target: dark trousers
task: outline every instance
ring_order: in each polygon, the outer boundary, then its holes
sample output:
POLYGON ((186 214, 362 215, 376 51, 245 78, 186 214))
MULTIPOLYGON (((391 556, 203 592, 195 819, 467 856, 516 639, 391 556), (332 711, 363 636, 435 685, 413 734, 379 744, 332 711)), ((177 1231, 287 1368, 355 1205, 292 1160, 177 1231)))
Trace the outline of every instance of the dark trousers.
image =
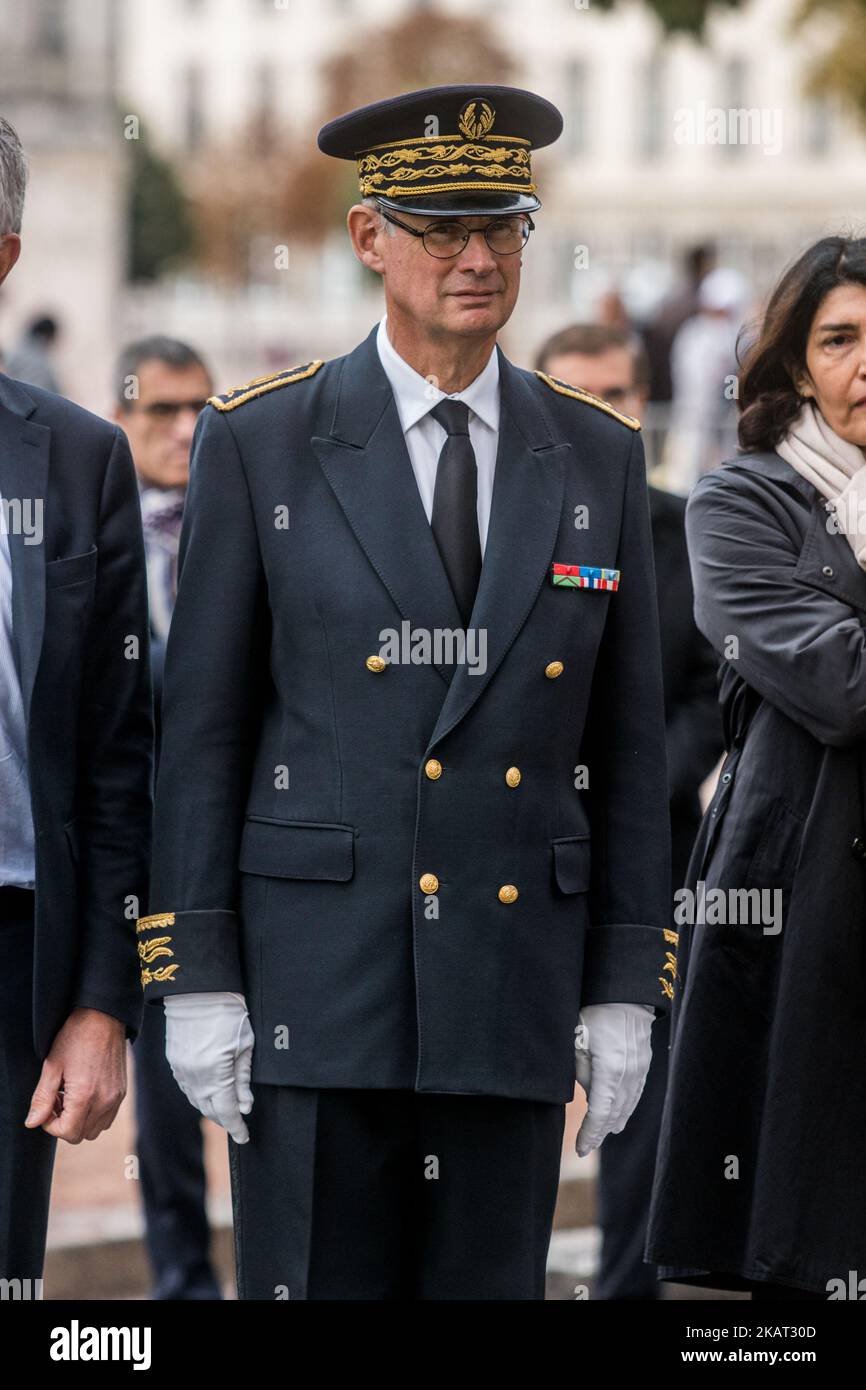
POLYGON ((654 1021, 651 1034, 652 1056, 645 1087, 637 1106, 623 1131, 606 1137, 600 1149, 597 1188, 598 1222, 603 1234, 596 1296, 601 1299, 655 1299, 661 1295, 655 1266, 643 1262, 653 1179, 668 1073, 670 1017, 667 1013, 654 1021))
POLYGON ((504 1098, 391 1091, 321 1090, 254 1084, 254 1104, 247 1121, 251 1140, 242 1146, 228 1138, 239 1297, 243 1299, 374 1300, 464 1299, 472 1300, 543 1299, 546 1261, 558 1184, 565 1106, 504 1098))
POLYGON ((0 885, 0 948, 3 952, 3 968, 0 972, 0 1278, 27 1280, 42 1278, 56 1139, 40 1127, 30 1131, 23 1126, 43 1066, 33 1047, 33 1000, 34 892, 0 885))
POLYGON ((206 1212, 206 1185, 201 1117, 176 1084, 165 1054, 165 1014, 162 1005, 146 1005, 141 1030, 133 1046, 135 1065, 135 1101, 140 1182, 146 1229, 146 1241, 153 1277, 152 1297, 159 1300, 182 1299, 220 1299, 221 1293, 209 1259, 210 1232, 206 1212))

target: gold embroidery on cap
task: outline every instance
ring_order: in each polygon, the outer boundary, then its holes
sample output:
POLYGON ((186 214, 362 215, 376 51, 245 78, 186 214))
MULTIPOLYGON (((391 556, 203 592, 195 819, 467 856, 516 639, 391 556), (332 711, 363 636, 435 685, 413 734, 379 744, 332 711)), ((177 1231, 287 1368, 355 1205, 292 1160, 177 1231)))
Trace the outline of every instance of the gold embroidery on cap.
MULTIPOLYGON (((363 151, 359 151, 359 156, 377 150, 395 148, 405 146, 416 146, 420 148, 425 143, 432 148, 433 141, 456 141, 461 138, 457 135, 444 135, 422 137, 414 136, 379 143, 366 147, 363 151)), ((497 141, 530 147, 531 143, 529 139, 517 136, 495 135, 486 135, 485 143, 497 141)))
POLYGON ((458 119, 458 126, 461 132, 469 139, 477 139, 484 138, 492 128, 495 121, 495 109, 486 101, 482 100, 480 113, 476 116, 478 101, 474 99, 465 106, 458 119))

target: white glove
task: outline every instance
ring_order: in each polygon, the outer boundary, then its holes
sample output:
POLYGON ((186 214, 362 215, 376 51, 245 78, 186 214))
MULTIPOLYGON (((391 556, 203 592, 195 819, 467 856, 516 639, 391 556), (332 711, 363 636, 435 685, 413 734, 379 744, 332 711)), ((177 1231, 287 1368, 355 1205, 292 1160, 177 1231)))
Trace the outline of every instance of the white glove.
POLYGON ((607 1134, 622 1131, 640 1099, 651 1061, 650 1031, 655 1014, 653 1006, 630 1003, 607 1003, 585 1006, 579 1013, 579 1024, 575 1031, 576 1078, 587 1094, 588 1108, 577 1136, 577 1154, 582 1157, 601 1145, 607 1134))
POLYGON ((232 992, 202 992, 167 996, 164 1001, 166 1020, 166 1056, 178 1086, 197 1110, 226 1129, 237 1143, 246 1143, 250 1137, 242 1116, 250 1112, 254 1101, 250 1081, 254 1038, 244 997, 232 992))

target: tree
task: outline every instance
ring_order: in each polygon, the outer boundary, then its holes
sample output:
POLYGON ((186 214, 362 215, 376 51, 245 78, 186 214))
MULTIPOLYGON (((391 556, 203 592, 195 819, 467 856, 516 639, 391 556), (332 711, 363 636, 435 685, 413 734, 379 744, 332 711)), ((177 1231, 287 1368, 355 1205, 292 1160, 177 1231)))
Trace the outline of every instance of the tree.
POLYGON ((800 8, 794 18, 794 29, 803 29, 819 15, 823 26, 831 37, 821 56, 813 60, 808 85, 810 94, 838 98, 854 109, 860 119, 866 121, 866 0, 801 0, 800 8))
MULTIPOLYGON (((800 0, 791 17, 791 32, 798 34, 809 28, 814 29, 814 23, 819 17, 825 34, 818 54, 811 62, 806 83, 807 92, 813 96, 836 97, 853 109, 861 119, 866 120, 866 0, 800 0)), ((649 6, 658 16, 666 33, 684 32, 702 41, 705 35, 707 20, 711 14, 725 8, 743 8, 743 0, 648 0, 649 6)), ((613 10, 621 0, 591 0, 595 8, 613 10)))
MULTIPOLYGON (((707 17, 712 10, 723 8, 742 8, 741 0, 649 0, 649 7, 656 12, 661 21, 666 33, 685 32, 699 38, 703 38, 707 17)), ((620 0, 592 0, 593 7, 605 10, 613 10, 620 0)))
POLYGON ((188 201, 170 164, 152 150, 142 127, 138 139, 130 141, 131 153, 127 199, 128 252, 128 276, 133 281, 153 281, 164 273, 174 269, 193 253, 195 243, 188 201))

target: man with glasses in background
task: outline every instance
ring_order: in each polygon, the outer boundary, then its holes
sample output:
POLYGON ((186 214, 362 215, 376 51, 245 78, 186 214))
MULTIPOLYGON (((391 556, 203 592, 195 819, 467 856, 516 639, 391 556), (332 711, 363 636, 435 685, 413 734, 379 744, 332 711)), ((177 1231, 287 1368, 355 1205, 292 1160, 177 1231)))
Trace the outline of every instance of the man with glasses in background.
POLYGON ((164 654, 177 588, 177 552, 189 473, 190 448, 196 421, 213 388, 212 378, 200 355, 190 346, 174 338, 156 334, 125 346, 116 364, 114 417, 129 439, 138 480, 147 560, 151 634, 151 654, 156 715, 159 719, 164 654))
MULTIPOLYGON (((701 820, 699 789, 723 750, 723 733, 717 695, 717 657, 693 620, 694 599, 685 531, 685 500, 651 485, 649 496, 663 669, 672 848, 672 883, 675 890, 685 882, 689 859, 701 820)), ((599 1153, 598 1218, 602 1240, 595 1297, 605 1299, 654 1299, 662 1296, 655 1267, 643 1261, 656 1152, 667 1080, 670 1018, 665 1015, 654 1028, 652 1060, 641 1099, 625 1132, 610 1138, 599 1153)), ((576 323, 550 336, 535 355, 538 369, 598 395, 621 410, 640 418, 648 401, 648 361, 640 339, 626 329, 595 323, 576 323)), ((672 902, 670 928, 674 928, 672 902)))
POLYGON ((168 1061, 192 1102, 228 1129, 239 1295, 251 1299, 542 1299, 567 1102, 578 1076, 590 1099, 577 1144, 584 1154, 627 1123, 649 1068, 651 1023, 671 994, 669 838, 659 641, 643 454, 637 422, 583 392, 512 365, 495 342, 514 307, 537 199, 529 155, 559 137, 563 119, 546 99, 510 87, 438 87, 376 103, 331 122, 318 133, 323 152, 357 162, 361 197, 346 218, 354 255, 383 279, 387 314, 356 350, 331 362, 314 361, 215 397, 197 425, 181 548, 179 596, 169 641, 150 913, 139 923, 146 999, 165 999, 168 1061))
MULTIPOLYGON (((128 344, 119 355, 115 370, 114 418, 128 436, 138 481, 146 552, 154 698, 158 746, 165 647, 176 596, 178 544, 188 481, 190 448, 196 421, 214 385, 202 357, 190 345, 165 335, 155 335, 128 344)), ((155 1299, 218 1299, 222 1296, 210 1260, 201 1118, 172 1079, 165 1055, 165 1022, 163 1009, 145 1009, 142 1028, 133 1050, 136 1064, 135 1097, 141 1189, 155 1299)))

